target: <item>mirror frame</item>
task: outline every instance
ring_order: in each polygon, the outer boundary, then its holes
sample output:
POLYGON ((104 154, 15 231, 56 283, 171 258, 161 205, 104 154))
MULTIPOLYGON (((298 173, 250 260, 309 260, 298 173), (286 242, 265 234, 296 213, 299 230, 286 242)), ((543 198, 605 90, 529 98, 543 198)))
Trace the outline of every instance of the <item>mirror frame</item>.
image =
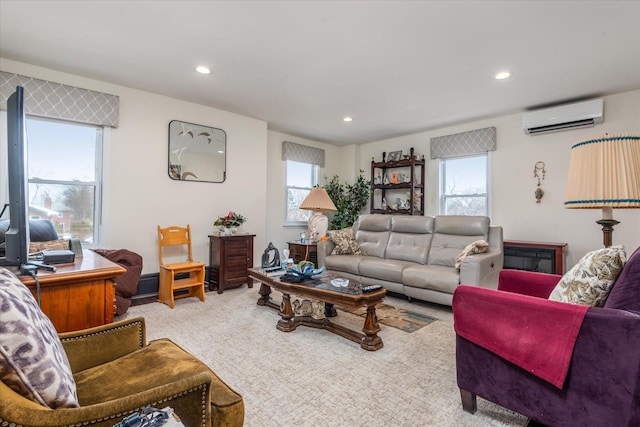
POLYGON ((172 180, 181 181, 200 182, 221 183, 226 180, 226 163, 227 141, 226 132, 222 129, 180 121, 181 120, 171 120, 168 126, 168 175, 172 180), (221 171, 212 164, 213 173, 202 174, 202 168, 198 169, 196 165, 190 164, 185 165, 181 160, 184 153, 204 153, 210 144, 212 149, 216 149, 214 143, 223 147, 221 171), (213 174, 220 174, 220 180, 217 180, 217 176, 209 178, 213 174), (194 144, 199 144, 196 146, 191 146, 194 144), (204 178, 198 178, 199 175, 204 178))

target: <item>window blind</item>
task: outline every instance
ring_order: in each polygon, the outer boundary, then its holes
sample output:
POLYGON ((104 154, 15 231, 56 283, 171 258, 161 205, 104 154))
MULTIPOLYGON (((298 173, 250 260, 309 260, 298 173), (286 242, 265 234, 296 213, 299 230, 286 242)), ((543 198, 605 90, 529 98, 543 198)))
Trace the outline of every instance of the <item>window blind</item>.
POLYGON ((6 72, 0 70, 0 109, 6 110, 8 98, 15 90, 18 85, 24 87, 25 101, 25 113, 29 115, 66 120, 95 125, 117 127, 119 118, 119 96, 76 87, 6 72))
POLYGON ((316 165, 323 168, 325 164, 325 150, 295 143, 287 141, 283 141, 282 148, 282 160, 287 162, 287 160, 316 165))
POLYGON ((479 129, 461 133, 436 137, 430 139, 430 155, 431 159, 458 157, 484 153, 490 151, 496 151, 496 127, 486 127, 488 128, 479 129))

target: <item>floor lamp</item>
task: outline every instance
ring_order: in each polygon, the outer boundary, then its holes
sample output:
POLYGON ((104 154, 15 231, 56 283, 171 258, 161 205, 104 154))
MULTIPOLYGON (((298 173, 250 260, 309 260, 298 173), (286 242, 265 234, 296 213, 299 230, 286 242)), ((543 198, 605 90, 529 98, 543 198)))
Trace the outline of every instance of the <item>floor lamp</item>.
POLYGON ((308 210, 312 210, 314 213, 309 219, 308 223, 309 239, 314 240, 312 236, 317 235, 316 239, 320 239, 321 237, 325 236, 328 230, 328 218, 322 213, 325 211, 335 211, 337 210, 333 202, 324 188, 314 187, 310 192, 299 207, 299 209, 308 210))
POLYGON ((604 247, 612 246, 612 239, 613 227, 619 223, 613 217, 613 208, 640 208, 640 134, 607 134, 603 136, 586 139, 572 145, 565 202, 565 208, 602 208, 603 218, 595 223, 602 225, 604 247))

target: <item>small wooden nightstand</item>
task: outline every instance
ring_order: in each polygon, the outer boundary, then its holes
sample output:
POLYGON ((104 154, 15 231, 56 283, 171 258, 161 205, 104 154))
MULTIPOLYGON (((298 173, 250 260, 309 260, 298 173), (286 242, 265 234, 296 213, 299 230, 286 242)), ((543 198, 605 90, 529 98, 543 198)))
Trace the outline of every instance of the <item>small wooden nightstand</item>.
POLYGON ((209 270, 209 290, 217 289, 217 293, 222 293, 225 289, 237 287, 247 282, 249 288, 253 288, 253 279, 248 278, 247 269, 253 267, 253 240, 256 235, 243 235, 225 236, 209 235, 210 245, 209 270))
POLYGON ((317 243, 308 241, 294 241, 292 242, 288 242, 287 241, 290 253, 290 256, 296 264, 303 260, 307 260, 313 262, 316 267, 318 262, 317 255, 317 243))

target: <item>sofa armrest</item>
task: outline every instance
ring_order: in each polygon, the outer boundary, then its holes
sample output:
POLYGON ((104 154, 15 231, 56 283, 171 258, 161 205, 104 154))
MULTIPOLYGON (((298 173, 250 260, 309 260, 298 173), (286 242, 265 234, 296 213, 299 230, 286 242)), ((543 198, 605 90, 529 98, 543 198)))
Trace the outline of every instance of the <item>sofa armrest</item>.
POLYGON ((335 244, 331 240, 327 239, 327 240, 317 242, 317 259, 318 263, 317 268, 325 266, 326 268, 326 257, 329 256, 335 247, 335 244))
POLYGON ((490 351, 561 388, 568 371, 574 345, 589 306, 570 304, 519 294, 461 285, 455 291, 453 301, 454 327, 456 334, 490 351))
POLYGON ((139 349, 146 345, 146 333, 144 317, 137 317, 113 323, 83 330, 63 333, 59 334, 62 343, 70 363, 71 368, 74 373, 114 360, 139 349))
POLYGON ((499 275, 498 290, 543 298, 548 298, 550 294, 562 277, 561 275, 527 271, 519 270, 511 270, 508 269, 500 271, 499 275))
POLYGON ((503 253, 500 251, 491 251, 480 254, 469 255, 465 257, 460 267, 460 283, 496 289, 498 285, 498 275, 503 266, 503 253))

